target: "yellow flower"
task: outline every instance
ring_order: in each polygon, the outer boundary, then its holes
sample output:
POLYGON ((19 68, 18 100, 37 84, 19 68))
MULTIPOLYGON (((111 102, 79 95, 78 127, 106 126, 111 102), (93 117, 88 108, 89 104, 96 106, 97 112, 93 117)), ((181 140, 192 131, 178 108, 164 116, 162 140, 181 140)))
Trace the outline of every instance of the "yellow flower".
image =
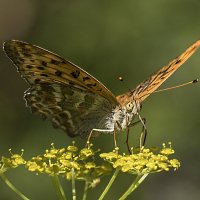
POLYGON ((1 166, 1 172, 3 172, 10 168, 15 168, 21 165, 25 165, 28 170, 32 172, 41 173, 45 173, 49 175, 61 175, 65 174, 65 177, 69 180, 73 177, 77 180, 86 180, 87 182, 92 184, 92 181, 100 179, 101 176, 109 174, 112 170, 116 168, 124 173, 135 174, 143 174, 159 172, 164 171, 168 171, 172 168, 175 170, 180 167, 180 162, 176 159, 172 159, 168 158, 174 153, 174 151, 171 146, 171 142, 167 148, 164 143, 162 148, 158 154, 154 152, 158 152, 148 148, 141 148, 140 151, 132 149, 132 154, 120 154, 118 149, 113 150, 112 152, 98 154, 99 150, 95 151, 92 147, 92 144, 88 144, 88 147, 79 150, 74 144, 65 148, 57 149, 54 146, 54 144, 51 145, 51 148, 46 150, 43 155, 39 155, 32 157, 29 161, 25 161, 22 157, 22 155, 16 154, 11 154, 10 158, 2 157, 0 164, 1 166), (104 160, 100 165, 95 164, 95 160, 98 156, 104 160))

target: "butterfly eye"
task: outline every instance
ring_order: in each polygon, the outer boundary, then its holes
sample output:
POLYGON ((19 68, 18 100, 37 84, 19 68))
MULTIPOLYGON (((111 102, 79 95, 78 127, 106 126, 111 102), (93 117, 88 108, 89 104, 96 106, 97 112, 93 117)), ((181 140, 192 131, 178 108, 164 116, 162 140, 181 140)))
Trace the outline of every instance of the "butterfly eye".
POLYGON ((133 104, 134 103, 130 102, 126 105, 127 111, 131 111, 133 108, 133 104))

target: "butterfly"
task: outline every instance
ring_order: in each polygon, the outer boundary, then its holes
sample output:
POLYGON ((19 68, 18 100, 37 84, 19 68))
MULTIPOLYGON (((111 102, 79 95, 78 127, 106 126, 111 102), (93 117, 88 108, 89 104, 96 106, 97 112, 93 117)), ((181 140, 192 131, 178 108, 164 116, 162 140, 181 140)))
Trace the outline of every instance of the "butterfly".
POLYGON ((200 39, 193 44, 180 55, 141 83, 135 88, 123 94, 116 96, 94 77, 82 69, 71 62, 66 60, 55 54, 42 48, 25 42, 14 40, 9 40, 4 43, 4 51, 14 64, 21 75, 29 85, 30 87, 25 93, 24 97, 26 101, 26 105, 31 108, 32 113, 38 113, 44 118, 49 118, 55 128, 59 128, 66 132, 71 137, 79 136, 83 138, 87 137, 92 130, 105 133, 112 133, 116 130, 117 132, 125 129, 129 127, 133 121, 134 117, 137 116, 140 110, 142 102, 151 94, 168 78, 195 52, 200 45, 200 39))

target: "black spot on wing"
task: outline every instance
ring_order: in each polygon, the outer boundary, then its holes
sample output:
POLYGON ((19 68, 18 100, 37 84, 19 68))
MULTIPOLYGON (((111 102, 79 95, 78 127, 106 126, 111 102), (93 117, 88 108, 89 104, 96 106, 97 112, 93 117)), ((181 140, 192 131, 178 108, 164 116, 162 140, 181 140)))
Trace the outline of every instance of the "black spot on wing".
POLYGON ((48 77, 48 75, 46 74, 39 74, 44 77, 48 77))
POLYGON ((35 84, 39 83, 41 80, 42 79, 36 78, 34 81, 35 84))
POLYGON ((53 59, 52 58, 51 63, 55 65, 59 65, 61 62, 53 59))
MULTIPOLYGON (((47 91, 45 92, 49 93, 55 92, 55 89, 50 85, 43 83, 44 84, 40 84, 41 90, 43 91, 47 91)), ((38 92, 39 92, 39 91, 38 90, 38 92)))
POLYGON ((28 69, 32 69, 34 67, 31 65, 26 65, 27 70, 28 69))
POLYGON ((44 70, 44 67, 40 66, 36 67, 40 70, 44 70))
POLYGON ((92 84, 86 84, 87 86, 91 88, 96 86, 98 84, 94 83, 92 84))
POLYGON ((62 72, 58 70, 55 72, 56 77, 57 76, 61 76, 62 74, 62 72))
POLYGON ((83 77, 83 81, 90 80, 90 78, 88 77, 83 77))
POLYGON ((78 78, 80 74, 80 71, 76 70, 76 71, 71 72, 71 74, 73 77, 74 78, 78 78))
POLYGON ((47 62, 43 61, 41 62, 42 66, 47 67, 47 62))
POLYGON ((177 64, 181 62, 181 60, 178 60, 174 63, 177 64))
POLYGON ((27 58, 31 58, 33 56, 31 54, 24 52, 23 51, 23 56, 27 58))

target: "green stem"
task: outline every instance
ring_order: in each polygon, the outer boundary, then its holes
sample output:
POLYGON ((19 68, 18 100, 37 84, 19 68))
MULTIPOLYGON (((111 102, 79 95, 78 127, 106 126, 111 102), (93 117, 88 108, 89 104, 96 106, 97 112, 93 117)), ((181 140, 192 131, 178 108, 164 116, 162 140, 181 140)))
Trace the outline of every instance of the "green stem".
POLYGON ((59 199, 60 200, 66 200, 66 197, 64 191, 57 175, 50 177, 52 178, 52 182, 56 191, 57 195, 59 199))
POLYGON ((109 190, 117 176, 119 172, 119 169, 117 168, 114 173, 109 182, 105 189, 98 200, 103 200, 103 199, 109 190))
POLYGON ((128 189, 119 199, 119 200, 123 200, 127 198, 127 196, 131 194, 143 181, 148 175, 148 173, 146 174, 138 175, 134 181, 128 189))
POLYGON ((71 172, 72 176, 72 199, 75 200, 76 200, 76 194, 75 181, 74 173, 74 169, 72 168, 71 172))
POLYGON ((26 200, 30 200, 18 190, 7 178, 4 174, 5 173, 0 173, 0 176, 3 181, 7 184, 7 186, 17 194, 18 194, 21 199, 26 200))
POLYGON ((89 185, 88 181, 85 181, 85 184, 83 196, 82 200, 86 200, 87 198, 88 187, 89 185))

